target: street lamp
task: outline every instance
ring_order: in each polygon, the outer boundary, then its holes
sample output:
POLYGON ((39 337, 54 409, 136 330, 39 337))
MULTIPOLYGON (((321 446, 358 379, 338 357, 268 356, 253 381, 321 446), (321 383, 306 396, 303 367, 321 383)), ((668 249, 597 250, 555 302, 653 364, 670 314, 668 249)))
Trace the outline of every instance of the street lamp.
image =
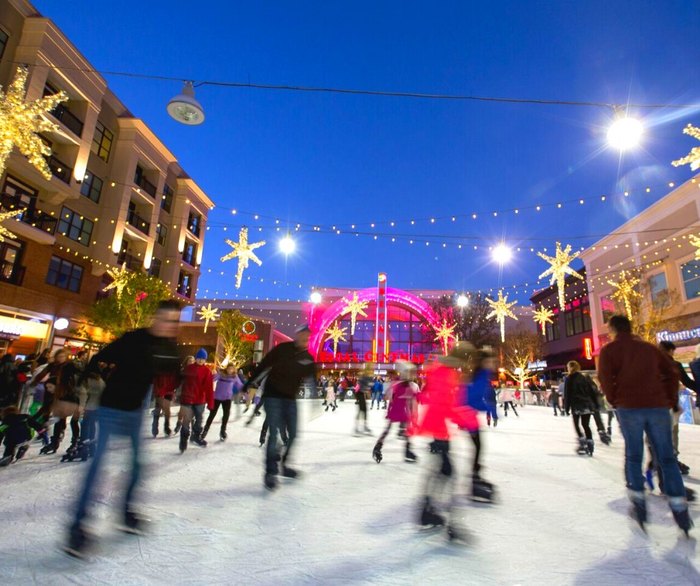
POLYGON ((501 265, 505 264, 511 260, 512 256, 512 249, 504 243, 500 243, 492 249, 492 260, 498 264, 501 265))
POLYGON ((279 250, 284 254, 288 256, 293 253, 296 249, 296 244, 293 238, 289 235, 283 237, 279 242, 279 250))
POLYGON ((618 115, 610 127, 607 134, 607 138, 609 145, 621 151, 624 151, 638 146, 641 140, 643 133, 643 127, 640 121, 635 118, 629 117, 625 115, 618 115))
POLYGON ((469 297, 464 294, 460 294, 457 298, 457 306, 461 309, 462 309, 466 308, 469 304, 469 297))
POLYGON ((319 305, 322 301, 322 294, 318 291, 313 291, 310 296, 310 302, 314 305, 319 305))
POLYGON ((170 116, 177 121, 183 124, 190 125, 198 125, 204 122, 205 117, 203 108, 199 102, 195 99, 193 85, 191 81, 185 81, 182 92, 171 99, 167 106, 167 111, 170 116))

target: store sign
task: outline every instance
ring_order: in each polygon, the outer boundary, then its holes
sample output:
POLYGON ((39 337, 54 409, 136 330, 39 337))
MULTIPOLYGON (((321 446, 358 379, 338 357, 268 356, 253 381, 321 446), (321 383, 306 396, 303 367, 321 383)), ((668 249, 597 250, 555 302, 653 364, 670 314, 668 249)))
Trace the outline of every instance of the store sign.
POLYGON ((5 316, 0 316, 0 336, 9 337, 18 337, 22 336, 40 339, 44 339, 48 332, 48 324, 44 323, 22 320, 5 316))
POLYGON ((700 338, 700 327, 675 332, 663 331, 656 334, 657 342, 667 341, 672 342, 682 342, 691 341, 700 338))
POLYGON ((539 370, 547 368, 547 361, 545 360, 540 360, 536 361, 530 362, 528 364, 528 370, 539 370))
MULTIPOLYGON (((319 361, 325 363, 373 363, 375 357, 372 351, 368 351, 363 356, 355 352, 351 353, 338 353, 334 355, 332 352, 321 352, 319 356, 319 361)), ((421 364, 425 363, 426 358, 424 354, 415 354, 411 357, 406 353, 392 352, 388 354, 381 353, 376 355, 376 362, 384 364, 392 364, 400 360, 405 360, 410 361, 416 364, 421 364)))
POLYGON ((587 337, 588 338, 584 338, 583 342, 584 350, 584 355, 587 360, 591 360, 593 357, 593 352, 592 339, 587 337))

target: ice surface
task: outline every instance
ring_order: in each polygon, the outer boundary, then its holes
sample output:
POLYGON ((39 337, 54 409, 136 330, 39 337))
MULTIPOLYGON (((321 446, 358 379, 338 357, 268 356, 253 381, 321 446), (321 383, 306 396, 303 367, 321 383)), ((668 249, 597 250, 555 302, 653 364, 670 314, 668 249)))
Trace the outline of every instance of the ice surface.
MULTIPOLYGON (((280 490, 269 494, 262 486, 262 451, 257 442, 261 418, 246 428, 241 420, 229 424, 229 441, 220 444, 215 423, 206 450, 192 445, 180 456, 176 439, 146 439, 148 473, 142 493, 144 511, 156 521, 149 537, 126 536, 115 530, 115 514, 123 491, 126 445, 114 445, 94 516, 99 545, 90 562, 76 561, 59 551, 78 487, 87 466, 83 462, 59 463, 59 456, 39 456, 36 443, 23 461, 0 470, 0 584, 162 584, 213 585, 217 584, 540 585, 700 584, 694 540, 680 539, 663 497, 651 495, 649 537, 640 536, 628 519, 622 471, 622 440, 615 424, 611 448, 597 442, 594 458, 575 456, 571 418, 553 417, 549 409, 531 406, 522 409, 520 417, 501 418, 498 429, 484 428, 484 476, 499 487, 501 503, 496 506, 474 505, 466 499, 471 443, 462 433, 453 440, 454 460, 458 467, 457 508, 460 526, 469 533, 469 545, 449 545, 442 533, 422 533, 414 523, 429 457, 426 440, 417 440, 418 464, 403 463, 402 441, 392 432, 385 445, 384 461, 378 466, 370 455, 385 412, 370 410, 370 425, 376 437, 352 437, 355 402, 345 401, 335 413, 320 411, 306 402, 294 464, 305 474, 302 480, 281 479, 280 490)), ((681 426, 681 458, 693 468, 687 484, 698 489, 700 428, 681 426)))

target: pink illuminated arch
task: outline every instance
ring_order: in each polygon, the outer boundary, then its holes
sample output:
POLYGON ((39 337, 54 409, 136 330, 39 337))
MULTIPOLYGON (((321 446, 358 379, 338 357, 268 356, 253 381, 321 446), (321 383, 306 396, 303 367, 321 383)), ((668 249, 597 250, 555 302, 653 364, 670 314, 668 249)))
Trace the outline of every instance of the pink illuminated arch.
MULTIPOLYGON (((430 326, 435 328, 440 326, 440 318, 427 302, 417 296, 406 291, 387 287, 386 298, 387 304, 401 307, 410 311, 425 320, 430 326)), ((309 350, 313 357, 318 357, 323 341, 326 330, 331 326, 334 321, 340 319, 346 302, 345 296, 328 307, 319 319, 314 320, 312 333, 309 344, 309 350)), ((358 300, 376 304, 377 289, 373 287, 358 291, 358 300)))

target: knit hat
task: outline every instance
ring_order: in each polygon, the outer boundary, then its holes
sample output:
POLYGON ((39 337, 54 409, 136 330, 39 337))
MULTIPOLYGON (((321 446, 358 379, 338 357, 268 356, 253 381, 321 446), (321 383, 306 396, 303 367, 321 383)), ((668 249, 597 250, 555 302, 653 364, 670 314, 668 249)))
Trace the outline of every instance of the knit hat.
POLYGON ((200 348, 195 355, 195 360, 199 359, 206 360, 208 356, 207 352, 204 348, 200 348))

